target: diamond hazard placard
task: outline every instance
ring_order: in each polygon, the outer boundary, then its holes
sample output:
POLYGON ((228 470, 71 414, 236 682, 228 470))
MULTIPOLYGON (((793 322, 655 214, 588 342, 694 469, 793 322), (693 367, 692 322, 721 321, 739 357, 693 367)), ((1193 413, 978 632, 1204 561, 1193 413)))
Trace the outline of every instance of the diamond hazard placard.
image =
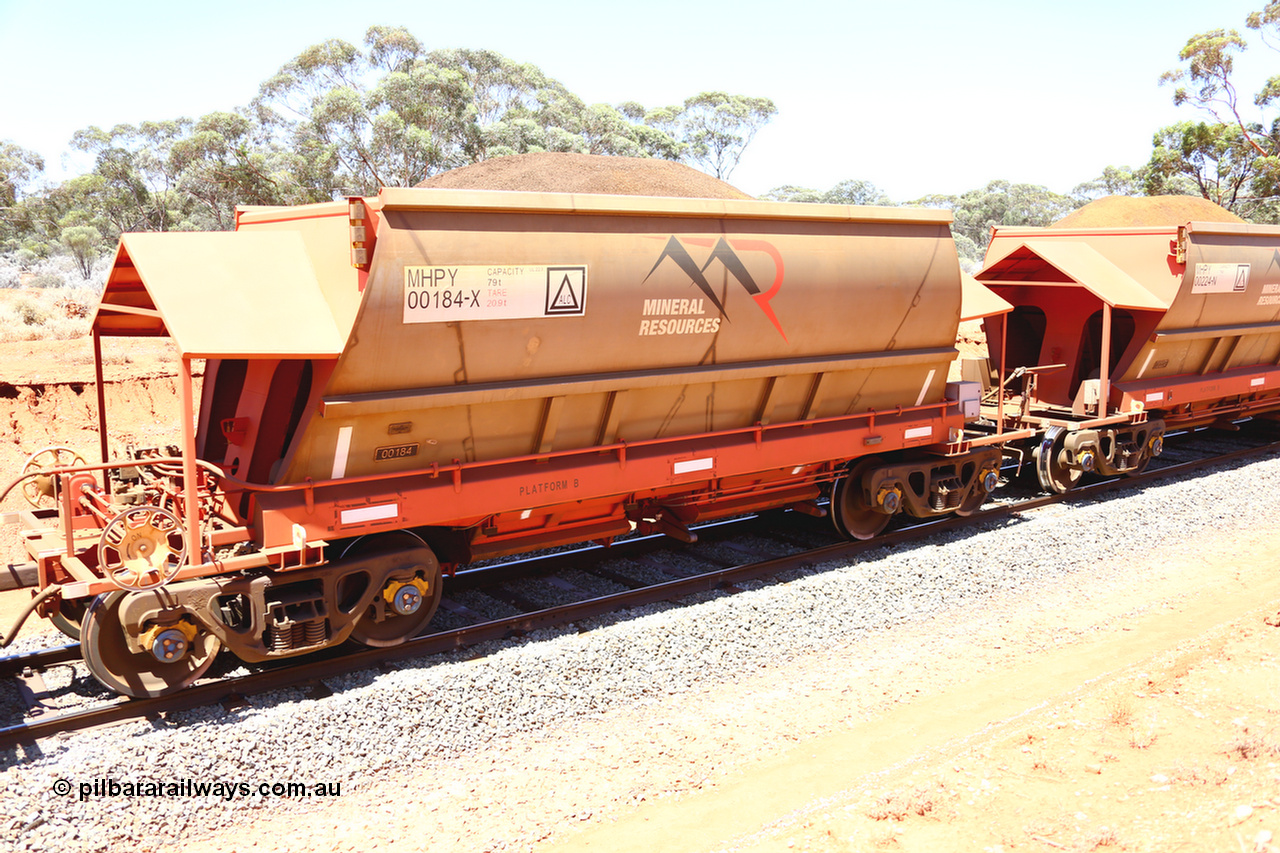
POLYGON ((582 315, 585 310, 586 268, 582 266, 575 267, 547 267, 546 304, 545 315, 582 315))

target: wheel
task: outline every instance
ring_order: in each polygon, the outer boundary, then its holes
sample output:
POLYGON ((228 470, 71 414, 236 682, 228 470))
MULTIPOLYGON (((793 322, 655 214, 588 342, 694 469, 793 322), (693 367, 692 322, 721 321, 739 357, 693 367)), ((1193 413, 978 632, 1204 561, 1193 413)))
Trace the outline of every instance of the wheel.
POLYGON ((69 638, 78 642, 81 638, 81 631, 83 619, 86 612, 87 606, 84 599, 62 600, 59 605, 60 610, 49 618, 52 624, 62 633, 69 638))
MULTIPOLYGON (((27 458, 20 474, 26 475, 36 471, 46 471, 58 468, 87 464, 84 458, 76 449, 64 446, 50 446, 37 451, 27 458)), ((50 507, 54 505, 54 479, 44 474, 23 481, 21 489, 23 496, 30 505, 36 508, 50 507)))
POLYGON ((1082 471, 1068 467, 1062 460, 1066 435, 1066 431, 1060 427, 1052 427, 1045 434, 1043 439, 1033 452, 1037 477, 1041 487, 1046 490, 1061 494, 1068 492, 1078 484, 1084 475, 1082 471))
POLYGON ((101 535, 98 549, 99 567, 114 584, 123 590, 134 591, 158 588, 173 579, 185 563, 188 550, 182 524, 176 514, 161 507, 148 505, 125 510, 110 521, 101 535))
POLYGON ((129 648, 124 627, 120 621, 120 608, 127 596, 126 592, 116 591, 98 596, 87 608, 81 630, 81 648, 83 660, 93 676, 107 688, 124 695, 136 698, 158 697, 178 692, 200 678, 211 666, 222 645, 216 636, 199 629, 187 645, 185 654, 173 661, 162 661, 149 651, 134 652, 129 648))
POLYGON ((865 473, 881 463, 877 457, 869 457, 852 464, 846 474, 838 480, 832 490, 831 505, 831 517, 836 530, 845 538, 863 540, 871 539, 883 531, 891 519, 892 515, 875 510, 863 497, 862 478, 865 473))
POLYGON ((430 548, 417 537, 407 532, 396 532, 357 539, 344 551, 343 557, 366 558, 392 554, 399 565, 356 621, 350 639, 361 645, 380 648, 398 645, 419 634, 432 619, 442 597, 442 574, 438 562, 430 548))

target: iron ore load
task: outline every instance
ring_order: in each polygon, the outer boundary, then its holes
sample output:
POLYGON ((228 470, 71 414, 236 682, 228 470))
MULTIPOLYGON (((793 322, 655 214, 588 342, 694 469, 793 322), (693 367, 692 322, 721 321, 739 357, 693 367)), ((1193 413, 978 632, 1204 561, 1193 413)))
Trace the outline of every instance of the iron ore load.
POLYGON ((473 561, 572 543, 606 543, 639 531, 693 541, 697 522, 780 507, 830 519, 845 537, 873 538, 900 512, 916 517, 975 512, 1000 481, 1002 462, 1032 460, 1045 487, 1065 491, 1085 473, 1140 471, 1172 426, 1218 423, 1280 407, 1280 309, 1266 297, 1280 287, 1280 230, 1192 223, 1181 228, 1065 232, 998 230, 978 282, 961 274, 945 211, 697 199, 386 188, 377 196, 294 208, 242 208, 234 233, 124 235, 92 326, 101 383, 101 336, 170 336, 181 354, 183 445, 109 458, 107 416, 99 402, 100 463, 64 447, 36 451, 15 482, 34 508, 15 514, 39 579, 33 607, 80 641, 87 667, 106 687, 131 696, 165 695, 198 680, 223 649, 250 663, 308 653, 342 643, 391 646, 423 632, 439 604, 444 576, 473 561), (965 366, 973 381, 948 382, 959 321, 986 317, 992 360, 965 366), (196 397, 192 360, 206 360, 202 392, 196 397))

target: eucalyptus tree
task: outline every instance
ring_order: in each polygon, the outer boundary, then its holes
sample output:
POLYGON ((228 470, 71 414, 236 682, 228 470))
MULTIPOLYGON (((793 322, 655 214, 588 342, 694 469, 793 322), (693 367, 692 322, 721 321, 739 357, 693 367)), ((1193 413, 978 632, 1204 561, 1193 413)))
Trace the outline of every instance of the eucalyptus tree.
POLYGON ((644 123, 645 109, 632 102, 616 106, 600 103, 588 104, 559 81, 547 75, 536 64, 520 63, 494 51, 466 49, 433 50, 427 58, 436 64, 463 72, 472 92, 480 144, 474 156, 478 160, 496 156, 543 151, 558 151, 620 156, 677 158, 681 147, 665 131, 644 123))
POLYGON ((45 169, 44 159, 36 152, 23 148, 10 140, 2 140, 0 144, 0 208, 11 208, 22 196, 27 188, 45 169))
POLYGON ((311 168, 298 174, 298 183, 316 197, 373 192, 380 186, 411 185, 436 172, 471 161, 476 141, 471 91, 462 72, 425 60, 420 43, 404 28, 370 27, 365 36, 366 52, 338 38, 308 47, 262 84, 253 105, 261 122, 287 136, 289 145, 311 168))
POLYGON ((195 202, 193 217, 202 229, 227 230, 234 226, 234 209, 239 204, 264 205, 311 201, 305 190, 298 186, 295 171, 298 166, 297 155, 271 144, 255 121, 248 114, 218 111, 208 114, 195 121, 187 135, 175 141, 170 150, 170 160, 178 176, 178 188, 195 202))
POLYGON ((651 121, 639 105, 589 104, 537 66, 485 49, 441 49, 428 51, 404 28, 376 27, 368 29, 362 48, 336 38, 307 48, 263 84, 253 106, 264 125, 276 129, 314 170, 297 181, 310 187, 314 195, 374 191, 380 186, 410 186, 435 173, 495 156, 538 151, 558 151, 677 159, 683 154, 714 164, 722 175, 733 167, 762 115, 761 99, 704 94, 688 100, 676 125, 689 141, 677 141, 662 123, 651 121))
POLYGON ((77 131, 71 141, 72 148, 94 155, 93 184, 78 188, 93 201, 96 211, 108 221, 116 234, 125 231, 166 231, 183 226, 190 204, 189 198, 177 190, 181 172, 170 156, 174 145, 189 133, 193 122, 188 117, 162 121, 146 121, 137 125, 119 124, 108 130, 93 126, 77 131))
MULTIPOLYGON (((1272 212, 1271 199, 1280 194, 1280 75, 1272 75, 1252 97, 1241 91, 1236 78, 1235 59, 1250 46, 1239 30, 1220 28, 1193 35, 1179 52, 1180 67, 1161 75, 1161 84, 1174 86, 1173 102, 1193 106, 1213 118, 1205 123, 1185 122, 1158 130, 1153 156, 1151 182, 1174 174, 1190 177, 1203 196, 1244 215, 1272 212)), ((1257 33, 1259 41, 1268 49, 1280 51, 1280 2, 1270 2, 1246 17, 1245 27, 1257 33)))
POLYGON ((915 206, 950 208, 953 214, 952 230, 961 256, 971 260, 981 257, 989 243, 992 226, 1048 226, 1080 206, 1083 201, 1053 192, 1042 186, 994 179, 983 187, 955 195, 931 194, 906 203, 915 206))
POLYGON ((71 225, 62 229, 60 237, 61 242, 70 252, 83 278, 87 280, 91 278, 93 263, 105 247, 103 236, 95 227, 88 225, 71 225))
POLYGON ((675 128, 678 140, 685 146, 684 159, 722 180, 727 180, 738 164, 743 153, 758 131, 776 115, 778 109, 769 98, 735 95, 715 91, 699 93, 686 99, 681 107, 672 107, 653 116, 654 123, 661 128, 665 126, 675 128))
POLYGON ((849 179, 840 182, 825 192, 796 185, 785 185, 775 188, 764 194, 762 198, 771 200, 791 202, 886 206, 896 206, 894 202, 872 182, 858 179, 849 179))
POLYGON ((770 100, 712 92, 693 96, 679 106, 649 110, 634 102, 589 104, 537 66, 480 49, 429 50, 404 27, 370 26, 359 45, 335 38, 306 47, 263 83, 248 107, 204 115, 78 130, 70 146, 93 157, 91 170, 33 193, 31 187, 45 165, 39 157, 9 141, 0 144, 0 251, 21 247, 40 254, 66 250, 84 269, 122 232, 232 228, 236 205, 297 204, 376 192, 381 186, 410 186, 435 173, 495 156, 533 151, 559 151, 683 160, 726 178, 759 128, 777 112, 770 100))
POLYGON ((38 153, 24 148, 9 140, 2 140, 0 144, 0 249, 16 248, 20 237, 31 228, 32 209, 24 200, 32 184, 45 170, 44 160, 38 153))
POLYGON ((1154 135, 1152 156, 1145 171, 1144 190, 1150 195, 1193 192, 1223 207, 1247 215, 1254 200, 1250 191, 1259 181, 1256 150, 1239 125, 1187 121, 1163 128, 1154 135))
POLYGON ((1072 197, 1083 200, 1092 200, 1103 197, 1116 195, 1125 196, 1139 196, 1144 194, 1149 169, 1145 166, 1134 169, 1128 166, 1119 166, 1107 165, 1099 177, 1079 184, 1070 192, 1072 197))

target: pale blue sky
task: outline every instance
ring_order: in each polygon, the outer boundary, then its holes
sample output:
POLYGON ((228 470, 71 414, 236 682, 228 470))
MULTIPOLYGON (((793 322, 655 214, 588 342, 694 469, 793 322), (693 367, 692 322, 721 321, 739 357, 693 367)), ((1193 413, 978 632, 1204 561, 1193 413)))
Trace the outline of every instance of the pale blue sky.
MULTIPOLYGON (((248 103, 260 83, 307 45, 335 36, 358 44, 370 24, 404 25, 429 47, 485 47, 537 65, 589 102, 638 101, 649 107, 677 102, 698 91, 718 89, 773 98, 780 112, 749 149, 730 181, 753 195, 787 183, 825 189, 846 178, 870 179, 898 202, 931 192, 956 193, 998 178, 1042 184, 1062 193, 1101 173, 1103 166, 1146 162, 1154 129, 1194 113, 1172 107, 1169 90, 1156 85, 1190 35, 1216 27, 1238 28, 1264 0, 1078 0, 1072 3, 819 0, 605 3, 598 0, 439 2, 225 0, 207 4, 118 0, 0 0, 0 137, 43 153, 56 176, 73 132, 81 127, 199 115, 248 103)), ((1280 56, 1254 43, 1243 65, 1255 81, 1280 68, 1280 56)))

